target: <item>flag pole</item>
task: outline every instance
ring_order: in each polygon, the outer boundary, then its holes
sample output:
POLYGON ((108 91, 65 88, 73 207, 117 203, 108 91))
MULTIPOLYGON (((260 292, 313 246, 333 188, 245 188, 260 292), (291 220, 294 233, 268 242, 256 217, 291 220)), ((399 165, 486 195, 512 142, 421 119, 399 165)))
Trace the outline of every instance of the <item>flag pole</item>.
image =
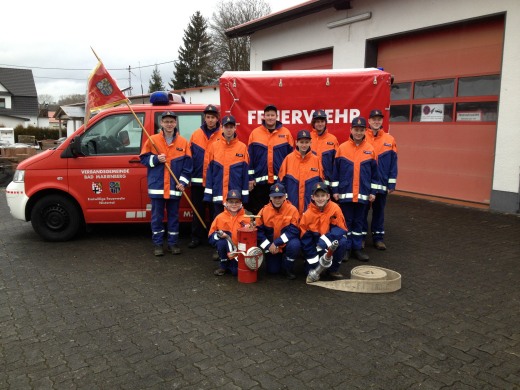
MULTIPOLYGON (((160 153, 157 147, 139 119, 126 99, 126 104, 132 113, 150 142, 156 150, 159 155, 160 153)), ((205 230, 207 229, 206 225, 189 198, 185 191, 182 191, 193 210, 196 215, 200 221, 205 230)), ((178 186, 180 183, 173 172, 168 164, 164 164, 173 178, 178 186)), ((99 58, 92 47, 91 48, 97 59, 101 62, 99 58)))

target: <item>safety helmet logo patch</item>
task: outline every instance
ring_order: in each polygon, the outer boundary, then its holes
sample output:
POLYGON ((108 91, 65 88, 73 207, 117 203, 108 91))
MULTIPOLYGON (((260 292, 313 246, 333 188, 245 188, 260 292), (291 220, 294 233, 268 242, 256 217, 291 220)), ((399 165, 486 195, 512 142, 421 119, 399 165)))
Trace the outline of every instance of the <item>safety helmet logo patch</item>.
POLYGON ((276 186, 275 191, 278 192, 279 192, 279 188, 280 187, 276 186))
POLYGON ((358 120, 358 124, 361 124, 361 120, 359 118, 358 120))
POLYGON ((316 187, 317 188, 321 188, 320 184, 318 183, 316 187))
POLYGON ((236 194, 234 190, 232 193, 232 196, 236 196, 236 194))

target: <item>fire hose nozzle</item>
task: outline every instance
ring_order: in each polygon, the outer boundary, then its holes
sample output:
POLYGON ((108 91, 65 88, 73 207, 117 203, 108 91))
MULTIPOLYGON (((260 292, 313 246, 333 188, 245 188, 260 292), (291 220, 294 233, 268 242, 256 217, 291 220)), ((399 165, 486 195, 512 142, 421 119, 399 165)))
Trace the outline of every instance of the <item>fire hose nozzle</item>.
POLYGON ((318 265, 315 269, 310 270, 307 279, 309 283, 318 281, 320 279, 320 275, 324 270, 329 268, 332 264, 332 260, 333 254, 337 249, 340 243, 336 240, 331 243, 328 249, 327 253, 326 253, 320 257, 318 265))

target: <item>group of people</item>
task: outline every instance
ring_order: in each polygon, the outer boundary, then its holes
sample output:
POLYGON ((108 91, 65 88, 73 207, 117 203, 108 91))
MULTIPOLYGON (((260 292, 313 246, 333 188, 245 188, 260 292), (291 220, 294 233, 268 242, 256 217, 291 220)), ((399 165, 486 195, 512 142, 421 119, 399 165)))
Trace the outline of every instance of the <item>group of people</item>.
POLYGON ((374 246, 380 250, 386 249, 384 242, 384 211, 387 194, 395 190, 397 174, 397 151, 394 138, 382 129, 384 114, 379 110, 372 110, 367 124, 363 116, 352 119, 349 139, 340 146, 336 137, 327 131, 327 113, 323 110, 314 111, 312 121, 313 131, 299 130, 295 142, 290 132, 278 119, 278 109, 272 104, 265 106, 263 124, 251 132, 247 146, 237 138, 235 118, 231 115, 223 116, 221 124, 217 108, 209 104, 204 111, 204 124, 193 133, 189 142, 178 134, 176 114, 171 111, 163 112, 161 121, 162 131, 151 137, 158 150, 147 140, 140 156, 142 164, 148 168, 148 190, 152 207, 152 228, 155 255, 163 255, 164 226, 162 222, 165 208, 167 212, 168 251, 179 255, 178 236, 179 229, 178 214, 180 197, 186 186, 191 182, 191 198, 194 209, 204 218, 207 207, 213 220, 208 234, 199 219, 194 217, 192 227, 192 237, 188 247, 195 248, 208 240, 216 249, 213 259, 221 262, 214 275, 237 274, 237 261, 226 256, 232 250, 230 241, 237 245, 237 229, 251 222, 244 209, 257 216, 258 244, 264 251, 267 271, 274 274, 283 271, 288 279, 295 279, 294 262, 300 249, 306 259, 305 272, 317 267, 319 259, 335 239, 340 243, 333 256, 333 262, 327 273, 332 279, 342 279, 338 266, 349 254, 362 261, 368 261, 369 257, 363 250, 368 232, 368 212, 373 209, 371 228, 374 246), (169 164, 178 182, 173 181, 164 163, 169 164))

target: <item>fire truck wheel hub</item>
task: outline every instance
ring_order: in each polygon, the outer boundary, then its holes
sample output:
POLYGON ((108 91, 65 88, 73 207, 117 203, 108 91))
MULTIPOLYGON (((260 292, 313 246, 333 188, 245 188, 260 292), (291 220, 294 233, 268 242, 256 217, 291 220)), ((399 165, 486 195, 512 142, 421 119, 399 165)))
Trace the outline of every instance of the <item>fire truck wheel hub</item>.
POLYGON ((67 226, 69 222, 69 217, 65 209, 59 206, 51 206, 45 210, 42 214, 42 219, 46 227, 52 230, 57 231, 63 230, 67 226))

